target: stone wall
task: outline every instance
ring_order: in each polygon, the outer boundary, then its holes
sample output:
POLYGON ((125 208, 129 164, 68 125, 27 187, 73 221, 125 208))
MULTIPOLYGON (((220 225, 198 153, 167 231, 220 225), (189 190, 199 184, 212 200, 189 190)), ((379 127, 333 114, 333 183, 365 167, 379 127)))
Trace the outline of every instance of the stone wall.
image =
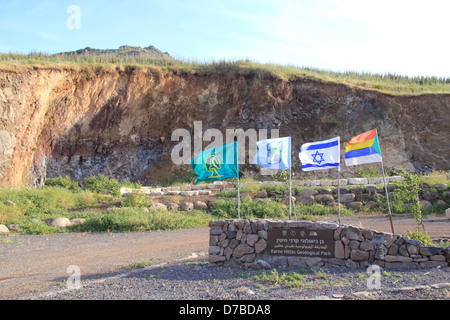
MULTIPOLYGON (((235 189, 232 183, 225 181, 215 181, 209 184, 203 184, 197 185, 185 184, 180 186, 172 187, 155 188, 151 187, 143 187, 139 189, 125 188, 120 189, 120 194, 144 193, 150 195, 158 196, 167 195, 179 195, 183 196, 208 195, 217 193, 224 190, 233 190, 235 189)), ((372 177, 370 178, 357 178, 339 179, 340 186, 352 186, 371 185, 382 184, 384 180, 380 177, 372 177)), ((292 185, 302 187, 338 186, 338 180, 296 180, 292 180, 292 185)), ((270 185, 275 184, 286 186, 286 182, 268 181, 254 181, 250 184, 270 185)), ((400 176, 393 176, 389 177, 386 177, 386 183, 393 183, 405 180, 400 176)), ((247 183, 241 182, 242 187, 247 183)))
POLYGON ((426 246, 420 241, 409 239, 403 236, 360 228, 355 226, 326 222, 267 220, 218 220, 210 222, 209 262, 217 265, 251 268, 298 267, 337 267, 364 268, 375 263, 384 268, 407 268, 448 267, 450 260, 450 247, 426 246), (331 234, 332 240, 332 253, 329 257, 282 255, 274 255, 269 253, 269 237, 273 229, 283 229, 289 232, 302 231, 328 230, 327 234, 331 234))

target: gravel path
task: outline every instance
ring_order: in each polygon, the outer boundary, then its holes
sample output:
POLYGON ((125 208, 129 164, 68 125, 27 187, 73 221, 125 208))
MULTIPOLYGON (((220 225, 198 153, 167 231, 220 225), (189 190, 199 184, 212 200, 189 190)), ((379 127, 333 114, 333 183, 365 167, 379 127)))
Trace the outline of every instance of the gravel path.
MULTIPOLYGON (((375 299, 390 300, 395 299, 450 300, 450 267, 407 270, 387 270, 381 274, 379 289, 369 290, 367 283, 370 276, 365 269, 354 270, 333 268, 325 268, 313 270, 284 269, 272 270, 250 270, 214 266, 207 263, 209 227, 184 230, 147 233, 103 234, 58 234, 39 236, 14 235, 10 236, 0 236, 0 299, 35 299, 142 300, 286 300, 309 299, 335 299, 368 300, 375 299), (79 266, 81 275, 81 288, 68 290, 67 281, 70 274, 66 269, 71 265, 79 266), (262 275, 283 277, 283 274, 293 275, 301 279, 296 282, 292 280, 284 283, 265 282, 261 280, 262 275), (123 267, 139 266, 141 262, 150 267, 131 270, 123 267)), ((389 232, 390 226, 386 217, 373 217, 344 217, 342 222, 369 226, 376 230, 389 232)), ((426 222, 427 231, 435 238, 448 234, 450 220, 440 219, 426 222)), ((402 220, 395 218, 394 225, 399 229, 414 225, 414 219, 402 220)))
POLYGON ((207 257, 200 257, 193 259, 167 263, 104 278, 82 280, 81 289, 68 290, 65 284, 51 292, 33 296, 29 299, 86 300, 300 300, 309 299, 394 300, 450 300, 450 268, 438 268, 407 270, 389 270, 381 273, 379 288, 368 289, 368 282, 371 275, 364 269, 353 270, 332 268, 309 270, 290 269, 266 270, 240 269, 214 266, 207 263, 207 257), (270 276, 277 274, 280 278, 284 274, 297 275, 299 281, 290 280, 285 283, 272 281, 266 282, 261 279, 263 274, 270 276))
POLYGON ((66 281, 71 274, 67 272, 69 266, 74 265, 79 266, 82 276, 86 277, 123 271, 125 267, 135 264, 177 260, 190 255, 194 252, 207 252, 208 248, 209 227, 161 232, 139 233, 67 233, 43 235, 20 235, 0 236, 0 299, 20 299, 34 292, 42 292, 58 283, 66 281))

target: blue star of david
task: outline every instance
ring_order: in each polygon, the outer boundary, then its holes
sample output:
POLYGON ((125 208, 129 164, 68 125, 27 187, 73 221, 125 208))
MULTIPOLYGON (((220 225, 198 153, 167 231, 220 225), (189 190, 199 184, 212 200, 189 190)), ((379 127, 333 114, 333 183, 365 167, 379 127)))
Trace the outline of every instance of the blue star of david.
POLYGON ((321 162, 325 161, 323 157, 323 153, 319 153, 318 149, 315 154, 312 154, 313 160, 313 162, 318 163, 320 166, 321 162))

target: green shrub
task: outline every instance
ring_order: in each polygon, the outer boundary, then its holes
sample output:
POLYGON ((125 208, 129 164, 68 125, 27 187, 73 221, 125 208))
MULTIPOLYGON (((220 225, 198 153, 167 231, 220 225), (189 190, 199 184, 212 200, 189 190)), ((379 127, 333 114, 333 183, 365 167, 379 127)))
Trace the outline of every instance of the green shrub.
POLYGON ((408 238, 417 240, 421 241, 424 245, 428 245, 431 244, 432 240, 431 238, 425 231, 421 232, 419 231, 419 227, 417 227, 417 228, 414 232, 410 232, 409 230, 406 231, 406 235, 408 238))
POLYGON ((100 214, 95 216, 91 216, 85 223, 69 227, 70 231, 87 232, 126 232, 168 230, 206 226, 210 219, 210 215, 205 213, 196 211, 186 214, 173 213, 168 211, 145 210, 142 208, 116 208, 108 213, 100 214))
POLYGON ((147 207, 151 207, 153 203, 151 199, 145 194, 132 194, 126 196, 122 199, 121 203, 123 207, 133 207, 138 208, 147 207))
POLYGON ((258 183, 250 182, 248 182, 240 186, 240 193, 248 192, 249 191, 256 195, 261 189, 261 185, 258 183))
POLYGON ((142 185, 140 182, 130 182, 129 180, 125 180, 121 185, 123 187, 133 189, 139 189, 143 186, 142 185))
MULTIPOLYGON (((308 205, 304 204, 300 204, 296 206, 295 207, 295 212, 297 215, 308 216, 314 216, 333 215, 337 215, 338 213, 339 208, 337 206, 335 207, 326 206, 321 204, 316 203, 314 204, 310 204, 308 205)), ((340 211, 341 216, 349 216, 353 215, 354 212, 350 209, 346 207, 341 207, 341 213, 340 211)))
POLYGON ((40 223, 33 222, 29 221, 24 221, 24 222, 20 224, 22 229, 21 232, 25 234, 38 235, 48 234, 59 233, 67 232, 67 228, 57 228, 49 226, 43 221, 40 223))
POLYGON ((121 183, 116 180, 118 179, 110 178, 102 174, 90 177, 84 179, 85 190, 89 190, 94 192, 108 194, 115 196, 119 196, 120 194, 121 183))
POLYGON ((374 177, 378 176, 378 172, 377 168, 359 168, 361 169, 357 169, 356 174, 357 177, 366 178, 370 177, 374 177))
POLYGON ((45 186, 55 187, 59 187, 73 191, 79 191, 80 189, 78 182, 72 180, 67 176, 63 176, 65 177, 59 176, 61 177, 56 177, 47 179, 45 182, 45 186))
MULTIPOLYGON (((285 205, 269 199, 262 201, 254 201, 245 199, 241 199, 240 204, 240 214, 241 218, 258 218, 262 219, 267 218, 285 218, 288 214, 288 209, 285 205)), ((212 212, 220 218, 238 218, 238 205, 236 199, 223 199, 214 203, 211 209, 212 212)))
POLYGON ((24 233, 30 233, 35 234, 47 233, 48 229, 41 232, 33 231, 34 229, 38 230, 43 228, 43 226, 27 225, 28 221, 32 219, 37 219, 42 221, 60 216, 71 217, 70 213, 73 209, 86 208, 97 206, 100 202, 105 203, 111 202, 111 196, 98 194, 88 191, 80 191, 74 192, 70 190, 59 187, 42 187, 44 188, 0 189, 0 224, 19 224, 24 226, 24 233))
MULTIPOLYGON (((286 191, 290 190, 288 189, 290 188, 286 185, 274 184, 267 184, 260 187, 268 193, 273 192, 275 192, 280 195, 284 196, 286 191)), ((292 190, 295 190, 295 188, 292 188, 292 190)))

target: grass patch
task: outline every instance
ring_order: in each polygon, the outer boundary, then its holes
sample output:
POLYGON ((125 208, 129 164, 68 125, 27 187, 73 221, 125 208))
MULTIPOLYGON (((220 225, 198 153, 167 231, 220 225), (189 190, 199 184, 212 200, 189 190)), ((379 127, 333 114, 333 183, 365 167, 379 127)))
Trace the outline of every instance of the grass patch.
POLYGON ((267 285, 274 287, 281 286, 286 286, 293 289, 299 288, 300 289, 319 289, 326 287, 340 285, 350 285, 349 281, 345 279, 337 279, 321 269, 317 270, 313 270, 301 268, 300 271, 292 272, 280 272, 274 268, 269 272, 261 273, 255 276, 255 280, 267 285))
MULTIPOLYGON (((256 201, 245 198, 241 199, 241 218, 247 219, 254 218, 265 219, 276 218, 281 219, 289 217, 289 206, 282 203, 277 202, 277 197, 272 198, 274 199, 268 198, 256 201)), ((334 215, 338 215, 338 207, 331 207, 317 203, 309 205, 299 203, 293 206, 292 211, 292 216, 296 215, 297 219, 306 220, 319 220, 321 216, 334 215)), ((211 210, 218 218, 225 219, 238 218, 237 191, 225 191, 219 194, 220 198, 213 206, 211 210)), ((345 207, 341 207, 341 216, 350 216, 356 213, 352 209, 345 207)))
POLYGON ((171 230, 203 226, 207 225, 211 218, 209 214, 199 211, 188 213, 174 213, 167 211, 148 210, 147 208, 116 208, 108 213, 104 213, 89 218, 84 224, 68 227, 69 231, 82 232, 135 232, 156 231, 171 230))
POLYGON ((138 68, 155 67, 163 71, 170 72, 181 75, 195 74, 207 77, 236 78, 243 76, 253 76, 257 81, 264 80, 284 80, 309 79, 319 81, 341 83, 366 89, 379 91, 394 94, 405 94, 446 93, 450 92, 450 78, 427 77, 421 76, 411 77, 392 74, 377 74, 362 72, 336 72, 292 65, 286 65, 254 62, 250 60, 234 60, 228 61, 224 60, 200 62, 195 60, 185 60, 145 55, 137 55, 115 54, 111 53, 86 55, 51 55, 39 52, 32 52, 28 54, 14 53, 0 53, 0 67, 9 70, 23 69, 38 66, 68 68, 89 68, 98 72, 100 68, 112 70, 119 68, 126 72, 130 72, 138 68))
POLYGON ((153 202, 150 198, 150 197, 145 194, 133 194, 122 197, 121 203, 123 207, 133 207, 137 208, 150 207, 152 206, 153 202))
POLYGON ((123 232, 169 230, 202 226, 206 226, 211 218, 210 214, 200 211, 196 211, 192 213, 174 213, 167 211, 158 211, 150 209, 152 202, 150 198, 143 194, 136 194, 125 197, 120 196, 119 188, 124 185, 119 183, 114 179, 110 179, 104 176, 85 178, 85 191, 66 177, 50 180, 48 185, 41 188, 0 189, 0 224, 19 226, 14 231, 26 234, 45 234, 67 232, 123 232), (65 217, 69 219, 78 218, 84 218, 86 223, 63 228, 56 228, 48 226, 46 221, 58 217, 65 217), (105 211, 106 206, 113 209, 105 211))
MULTIPOLYGON (((339 207, 332 207, 316 203, 309 205, 300 204, 295 206, 295 210, 296 214, 303 216, 317 216, 334 215, 338 215, 339 211, 339 207)), ((341 207, 341 213, 340 211, 341 216, 351 216, 356 212, 349 208, 345 207, 341 207)))
MULTIPOLYGON (((254 201, 246 199, 241 199, 240 204, 240 215, 242 219, 259 218, 259 219, 272 218, 284 218, 288 216, 289 210, 286 205, 267 199, 260 201, 254 201)), ((238 217, 238 205, 236 199, 220 199, 213 204, 211 210, 215 216, 221 219, 232 219, 238 217)))
POLYGON ((69 210, 74 209, 94 207, 102 203, 112 203, 113 199, 111 196, 85 191, 74 192, 70 190, 58 187, 46 187, 39 189, 30 188, 18 189, 0 189, 0 223, 5 224, 23 224, 32 219, 37 219, 42 220, 54 218, 61 216, 70 216, 69 210))

